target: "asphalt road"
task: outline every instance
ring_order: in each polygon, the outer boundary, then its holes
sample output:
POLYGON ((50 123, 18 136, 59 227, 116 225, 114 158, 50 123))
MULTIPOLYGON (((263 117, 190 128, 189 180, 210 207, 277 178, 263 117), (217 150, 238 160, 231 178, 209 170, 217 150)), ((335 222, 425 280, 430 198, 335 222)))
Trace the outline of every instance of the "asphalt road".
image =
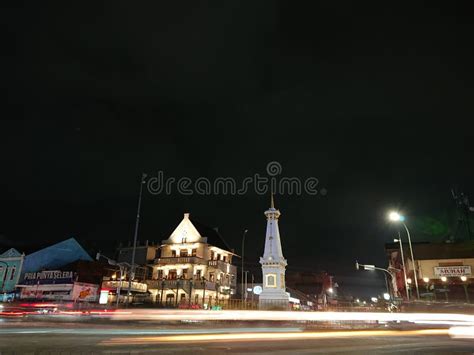
POLYGON ((18 322, 2 321, 0 325, 0 354, 84 354, 95 353, 118 354, 156 353, 165 354, 193 354, 197 353, 216 354, 228 353, 235 354, 291 354, 338 353, 357 354, 380 353, 436 353, 440 354, 457 353, 474 354, 474 339, 450 339, 446 329, 406 330, 308 330, 298 326, 246 325, 229 323, 216 326, 211 324, 178 325, 161 325, 146 323, 136 323, 102 324, 83 322, 76 323, 58 322, 18 322))

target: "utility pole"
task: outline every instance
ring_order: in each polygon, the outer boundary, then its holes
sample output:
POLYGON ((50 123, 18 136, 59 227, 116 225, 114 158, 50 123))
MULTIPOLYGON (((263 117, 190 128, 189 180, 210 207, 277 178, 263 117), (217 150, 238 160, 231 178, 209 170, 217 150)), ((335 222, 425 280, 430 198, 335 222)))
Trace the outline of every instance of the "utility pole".
POLYGON ((245 301, 247 301, 247 296, 248 292, 247 290, 248 284, 247 279, 248 281, 248 273, 249 271, 247 270, 243 273, 245 273, 245 301))
POLYGON ((242 252, 241 259, 241 299, 243 302, 244 298, 244 258, 245 248, 244 250, 245 242, 245 238, 248 231, 246 228, 243 233, 242 242, 242 247, 241 254, 242 252))
POLYGON ((205 300, 206 284, 206 280, 204 276, 202 276, 201 280, 202 278, 203 290, 203 299, 202 301, 203 307, 204 309, 205 300))
POLYGON ((126 301, 128 306, 129 300, 129 298, 131 294, 131 290, 132 282, 135 276, 135 262, 136 248, 138 232, 140 216, 141 203, 142 197, 143 187, 147 175, 143 172, 142 175, 140 183, 140 190, 139 195, 137 212, 135 229, 133 245, 132 257, 131 264, 131 268, 129 276, 129 281, 126 301))
POLYGON ((406 294, 407 300, 408 302, 410 299, 408 287, 406 271, 405 261, 404 257, 403 246, 401 238, 400 231, 398 231, 398 239, 394 239, 394 242, 399 242, 400 251, 402 264, 404 275, 404 281, 406 294))

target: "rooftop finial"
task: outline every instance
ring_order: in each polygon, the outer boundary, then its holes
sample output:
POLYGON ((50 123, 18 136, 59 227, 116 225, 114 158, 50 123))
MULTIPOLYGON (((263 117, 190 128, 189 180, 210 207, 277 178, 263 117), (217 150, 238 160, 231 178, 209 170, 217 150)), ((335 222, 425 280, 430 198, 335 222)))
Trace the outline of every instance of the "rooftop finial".
POLYGON ((271 208, 275 209, 274 208, 274 195, 272 191, 271 196, 271 208))

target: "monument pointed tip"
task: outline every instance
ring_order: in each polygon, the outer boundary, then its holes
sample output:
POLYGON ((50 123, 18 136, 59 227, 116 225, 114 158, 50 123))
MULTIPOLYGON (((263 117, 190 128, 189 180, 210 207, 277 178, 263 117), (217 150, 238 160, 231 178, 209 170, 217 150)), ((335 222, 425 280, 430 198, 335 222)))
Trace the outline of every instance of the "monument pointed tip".
POLYGON ((274 208, 274 195, 272 191, 271 196, 271 206, 269 207, 274 208))

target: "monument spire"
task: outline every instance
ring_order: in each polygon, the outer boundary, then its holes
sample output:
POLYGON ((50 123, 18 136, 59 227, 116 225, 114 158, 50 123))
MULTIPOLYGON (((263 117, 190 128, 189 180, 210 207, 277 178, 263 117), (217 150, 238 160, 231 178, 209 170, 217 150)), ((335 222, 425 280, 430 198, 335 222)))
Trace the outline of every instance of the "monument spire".
POLYGON ((285 271, 287 262, 283 255, 282 250, 278 221, 281 214, 279 210, 275 208, 274 201, 273 192, 271 195, 270 208, 264 212, 267 219, 266 236, 263 256, 259 259, 262 266, 263 282, 263 290, 259 297, 260 308, 264 309, 269 308, 287 308, 289 297, 286 292, 285 277, 285 271))

